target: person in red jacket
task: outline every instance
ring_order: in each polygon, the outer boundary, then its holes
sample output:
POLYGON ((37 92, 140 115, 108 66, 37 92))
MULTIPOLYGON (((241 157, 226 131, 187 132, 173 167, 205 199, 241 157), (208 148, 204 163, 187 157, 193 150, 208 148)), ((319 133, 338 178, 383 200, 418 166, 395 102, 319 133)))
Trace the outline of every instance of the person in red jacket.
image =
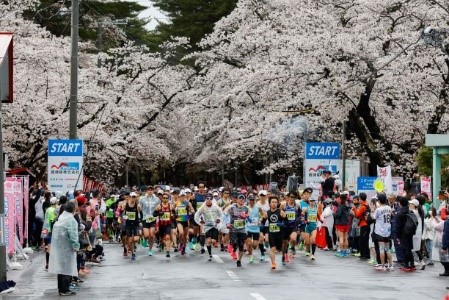
POLYGON ((361 192, 359 196, 360 201, 360 205, 357 207, 353 207, 351 214, 355 216, 359 221, 358 225, 360 228, 359 244, 360 258, 362 260, 370 260, 369 241, 370 228, 368 222, 366 221, 366 217, 370 212, 369 205, 367 201, 367 197, 366 193, 361 192))

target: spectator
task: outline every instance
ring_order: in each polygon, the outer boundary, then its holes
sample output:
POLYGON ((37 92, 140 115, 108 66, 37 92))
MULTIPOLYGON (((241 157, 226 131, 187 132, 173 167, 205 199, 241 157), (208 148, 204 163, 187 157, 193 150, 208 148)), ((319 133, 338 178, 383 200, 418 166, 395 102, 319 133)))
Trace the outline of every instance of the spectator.
POLYGON ((397 196, 398 200, 400 204, 401 208, 397 215, 396 238, 397 236, 398 241, 402 246, 403 251, 404 255, 404 266, 403 271, 412 271, 416 270, 414 263, 414 259, 412 251, 413 247, 413 234, 405 234, 404 229, 407 219, 407 215, 409 212, 409 203, 407 198, 401 196, 397 196))
POLYGON ((53 228, 52 254, 50 257, 49 268, 49 272, 58 275, 58 288, 60 296, 66 296, 75 295, 77 294, 69 289, 72 277, 78 275, 77 269, 76 254, 80 247, 78 232, 78 224, 74 217, 75 205, 70 202, 65 205, 65 210, 59 217, 53 228))

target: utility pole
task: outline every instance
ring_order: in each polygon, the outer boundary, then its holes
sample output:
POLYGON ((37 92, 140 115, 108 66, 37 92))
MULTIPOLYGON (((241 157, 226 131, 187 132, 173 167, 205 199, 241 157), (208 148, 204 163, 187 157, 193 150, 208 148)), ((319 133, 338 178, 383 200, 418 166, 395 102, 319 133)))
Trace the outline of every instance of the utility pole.
POLYGON ((78 53, 79 23, 79 0, 72 0, 71 17, 72 26, 71 31, 71 63, 70 98, 70 111, 69 134, 69 139, 77 139, 77 107, 78 85, 78 53))

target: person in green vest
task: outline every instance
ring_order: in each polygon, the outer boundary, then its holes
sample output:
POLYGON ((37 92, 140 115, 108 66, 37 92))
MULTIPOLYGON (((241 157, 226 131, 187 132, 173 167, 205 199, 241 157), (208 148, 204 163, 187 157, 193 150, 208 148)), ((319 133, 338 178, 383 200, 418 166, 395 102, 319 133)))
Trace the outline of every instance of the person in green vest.
POLYGON ((47 272, 48 268, 50 251, 51 239, 51 234, 53 226, 56 220, 57 215, 57 211, 56 207, 58 200, 56 197, 51 197, 50 200, 50 205, 46 210, 45 212, 43 228, 41 237, 44 239, 46 256, 46 262, 45 269, 47 272))
POLYGON ((115 213, 114 213, 117 207, 117 203, 115 198, 112 194, 106 201, 105 203, 106 207, 106 232, 109 236, 109 240, 111 243, 114 239, 115 233, 114 222, 114 218, 116 218, 115 213))

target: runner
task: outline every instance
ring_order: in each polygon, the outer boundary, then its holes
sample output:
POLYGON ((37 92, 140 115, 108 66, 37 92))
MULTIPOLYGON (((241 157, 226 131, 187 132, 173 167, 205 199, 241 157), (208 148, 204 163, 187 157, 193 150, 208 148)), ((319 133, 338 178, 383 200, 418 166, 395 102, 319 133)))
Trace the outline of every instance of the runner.
POLYGON ((206 241, 206 245, 209 256, 208 261, 212 261, 212 243, 215 243, 218 239, 218 234, 219 232, 217 228, 223 219, 223 213, 220 207, 213 203, 213 199, 212 195, 208 194, 205 202, 197 211, 194 216, 195 222, 203 225, 206 241))
POLYGON ((294 251, 297 240, 297 228, 301 214, 301 210, 299 206, 295 201, 296 196, 294 192, 291 192, 286 195, 286 201, 281 203, 280 209, 286 213, 286 219, 283 237, 282 260, 283 265, 289 262, 288 250, 290 245, 293 250, 294 251))
POLYGON ((308 256, 310 255, 310 251, 309 236, 310 235, 305 232, 306 225, 306 221, 304 217, 304 210, 309 207, 309 199, 313 193, 313 189, 309 187, 304 189, 303 193, 301 195, 301 199, 299 203, 301 211, 302 211, 302 217, 300 221, 299 228, 299 230, 302 242, 300 244, 300 250, 304 248, 305 255, 308 256))
POLYGON ((238 247, 239 252, 238 253, 237 263, 237 267, 241 267, 241 260, 243 256, 244 250, 244 245, 246 237, 245 221, 248 216, 249 211, 248 207, 244 205, 245 201, 245 197, 243 194, 239 194, 237 198, 237 203, 230 206, 226 210, 230 217, 230 222, 228 225, 230 232, 230 238, 233 249, 233 253, 236 253, 238 247))
POLYGON ((153 254, 152 250, 154 243, 156 231, 155 232, 156 220, 157 218, 153 215, 155 210, 156 206, 160 204, 159 198, 154 195, 154 189, 152 186, 148 186, 146 195, 141 197, 139 201, 142 208, 142 217, 143 233, 144 237, 148 242, 148 256, 152 256, 153 254))
POLYGON ((131 252, 131 259, 134 260, 136 259, 135 248, 135 244, 140 240, 139 231, 139 225, 142 211, 141 206, 137 203, 137 199, 138 195, 134 192, 131 192, 125 205, 123 213, 123 218, 125 221, 125 228, 127 239, 127 244, 128 248, 131 252))
POLYGON ((263 244, 264 235, 260 231, 260 226, 262 218, 266 219, 266 214, 256 203, 254 194, 250 194, 248 198, 249 202, 248 209, 249 207, 249 217, 247 218, 246 227, 247 232, 246 247, 248 251, 249 257, 250 255, 249 263, 254 263, 253 250, 259 247, 261 253, 261 257, 265 256, 264 255, 265 251, 263 244))
MULTIPOLYGON (((200 182, 198 185, 198 191, 196 192, 191 200, 192 201, 192 205, 195 211, 195 213, 204 202, 205 200, 205 184, 200 182)), ((200 226, 193 219, 191 223, 192 224, 190 224, 193 230, 192 233, 189 238, 189 246, 191 250, 192 250, 196 249, 197 241, 198 236, 200 231, 200 226)), ((202 245, 203 247, 204 245, 204 240, 202 245)), ((201 240, 200 243, 201 245, 201 240)))
POLYGON ((278 208, 279 199, 275 196, 270 196, 269 200, 270 206, 270 210, 268 210, 267 214, 269 237, 270 252, 271 264, 271 269, 276 269, 276 264, 275 255, 276 251, 282 251, 283 236, 284 226, 284 220, 286 217, 286 213, 278 208))
POLYGON ((164 245, 166 253, 166 257, 168 258, 170 257, 171 237, 170 239, 171 231, 171 226, 173 219, 172 212, 173 208, 169 202, 169 193, 165 192, 162 197, 162 203, 158 205, 155 210, 153 215, 159 217, 158 226, 159 224, 159 233, 164 245))
POLYGON ((189 220, 194 213, 194 209, 192 205, 189 201, 184 190, 182 190, 177 200, 174 205, 174 214, 175 220, 180 242, 179 245, 179 250, 181 255, 185 255, 185 251, 189 229, 189 220))
MULTIPOLYGON (((221 250, 222 253, 226 250, 226 247, 229 243, 229 230, 225 227, 227 226, 223 226, 226 217, 224 215, 222 226, 219 227, 219 238, 221 250)), ((230 199, 230 194, 229 190, 222 189, 222 195, 220 201, 218 201, 218 205, 222 210, 223 211, 229 204, 231 200, 230 199)))
POLYGON ((311 254, 310 259, 315 260, 316 240, 317 228, 318 210, 315 197, 310 197, 309 202, 309 206, 304 209, 304 219, 306 224, 304 233, 305 241, 306 245, 311 245, 311 254))
MULTIPOLYGON (((262 240, 260 245, 258 246, 263 248, 265 253, 269 247, 268 240, 268 222, 266 219, 265 221, 261 223, 260 230, 261 236, 262 234, 262 240)), ((268 191, 264 190, 260 190, 258 194, 258 199, 257 204, 264 212, 265 214, 270 208, 270 206, 267 200, 268 191)), ((261 263, 265 261, 265 255, 262 255, 260 259, 261 263)))

